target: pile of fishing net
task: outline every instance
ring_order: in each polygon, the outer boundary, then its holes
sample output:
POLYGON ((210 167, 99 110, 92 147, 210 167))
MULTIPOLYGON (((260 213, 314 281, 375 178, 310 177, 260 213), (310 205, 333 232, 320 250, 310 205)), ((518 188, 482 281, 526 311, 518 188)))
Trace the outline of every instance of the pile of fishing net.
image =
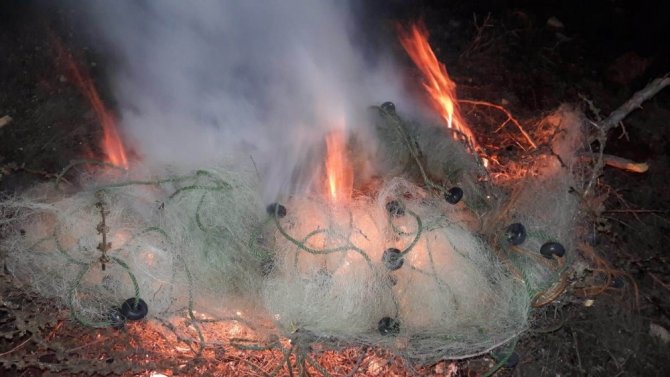
POLYGON ((252 166, 234 165, 183 172, 102 169, 76 188, 65 185, 62 178, 1 202, 5 267, 19 280, 42 295, 57 298, 69 307, 73 318, 89 327, 123 326, 126 321, 147 318, 168 322, 181 317, 189 327, 182 334, 201 344, 229 342, 206 327, 222 322, 237 322, 252 329, 260 344, 276 335, 304 344, 324 343, 337 346, 370 345, 384 347, 410 359, 427 362, 443 358, 463 358, 487 352, 513 340, 528 327, 531 308, 553 300, 565 288, 565 273, 576 253, 579 199, 573 189, 579 186, 577 152, 582 146, 582 121, 578 113, 565 108, 554 113, 555 129, 546 154, 538 153, 520 177, 496 182, 464 144, 453 139, 453 131, 403 120, 390 105, 375 107, 368 130, 378 141, 374 151, 360 149, 353 135, 348 152, 354 157, 378 161, 378 173, 346 203, 333 204, 325 195, 291 195, 266 204, 261 198, 259 176, 252 166))

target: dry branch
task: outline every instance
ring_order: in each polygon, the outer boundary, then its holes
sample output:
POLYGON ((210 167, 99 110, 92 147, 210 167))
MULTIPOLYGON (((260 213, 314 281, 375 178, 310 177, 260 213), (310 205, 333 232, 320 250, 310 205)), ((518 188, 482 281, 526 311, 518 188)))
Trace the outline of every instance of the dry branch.
POLYGON ((604 150, 607 139, 607 132, 618 125, 631 112, 641 107, 641 104, 655 95, 661 90, 670 84, 670 77, 666 75, 665 77, 655 79, 644 88, 636 93, 627 101, 612 113, 605 119, 596 123, 591 122, 597 129, 597 134, 590 139, 589 142, 598 141, 600 152, 597 160, 594 165, 591 178, 588 183, 583 193, 584 197, 588 195, 602 169, 606 163, 602 151, 604 150))
POLYGON ((537 146, 530 136, 523 128, 519 122, 507 109, 502 106, 487 102, 483 101, 469 100, 458 100, 459 103, 463 103, 472 105, 477 106, 481 106, 490 107, 498 110, 504 113, 508 118, 498 127, 498 131, 510 122, 512 122, 522 134, 528 142, 533 148, 533 149, 537 149, 537 146))
POLYGON ((607 118, 598 123, 604 133, 606 133, 610 130, 615 127, 631 112, 641 107, 641 104, 651 98, 664 88, 670 84, 670 77, 667 76, 655 79, 644 88, 636 93, 627 101, 617 109, 610 114, 607 118))

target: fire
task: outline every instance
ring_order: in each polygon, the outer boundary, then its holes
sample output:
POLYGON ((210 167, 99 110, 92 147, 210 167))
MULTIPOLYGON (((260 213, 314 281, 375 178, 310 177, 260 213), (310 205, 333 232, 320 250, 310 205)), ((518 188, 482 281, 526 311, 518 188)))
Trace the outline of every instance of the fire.
POLYGON ((432 105, 445 121, 448 128, 456 130, 473 152, 481 152, 481 148, 477 144, 473 133, 462 118, 458 109, 455 91, 457 86, 450 78, 444 65, 438 61, 428 42, 428 32, 422 24, 412 24, 408 31, 399 27, 399 36, 401 44, 423 75, 425 80, 423 84, 429 95, 432 105))
POLYGON ((111 112, 106 108, 99 95, 89 75, 82 69, 79 66, 70 54, 66 54, 59 40, 55 40, 55 44, 60 56, 64 59, 70 74, 71 78, 79 88, 89 102, 103 130, 103 137, 101 147, 107 162, 116 166, 128 169, 129 165, 127 156, 123 142, 118 131, 115 118, 111 112))
POLYGON ((326 138, 326 152, 325 167, 327 179, 327 190, 332 201, 336 203, 341 202, 346 202, 351 198, 353 190, 353 171, 347 157, 345 134, 341 129, 330 133, 326 138))

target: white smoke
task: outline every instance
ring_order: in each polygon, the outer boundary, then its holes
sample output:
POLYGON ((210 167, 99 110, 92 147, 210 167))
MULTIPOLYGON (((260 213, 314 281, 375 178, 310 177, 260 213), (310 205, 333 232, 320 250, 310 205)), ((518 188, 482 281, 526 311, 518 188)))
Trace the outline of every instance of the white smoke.
POLYGON ((251 155, 257 164, 266 187, 267 199, 290 190, 298 168, 305 165, 309 148, 322 143, 326 132, 344 122, 349 129, 357 126, 367 106, 401 98, 400 80, 391 62, 381 52, 360 51, 352 37, 358 31, 347 2, 334 0, 230 1, 184 1, 180 0, 140 1, 87 1, 86 16, 103 37, 103 49, 109 49, 116 61, 113 80, 114 94, 121 112, 122 129, 147 164, 189 166, 213 163, 235 156, 243 163, 251 163, 251 155), (371 62, 369 56, 378 56, 371 62))

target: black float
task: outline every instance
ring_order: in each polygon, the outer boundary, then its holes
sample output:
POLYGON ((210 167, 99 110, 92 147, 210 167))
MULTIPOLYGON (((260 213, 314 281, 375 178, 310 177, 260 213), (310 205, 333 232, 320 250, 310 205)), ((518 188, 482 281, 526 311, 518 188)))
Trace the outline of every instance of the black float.
POLYGON ((452 204, 456 204, 462 199, 463 195, 463 190, 459 187, 453 187, 444 193, 445 200, 449 203, 452 204))
POLYGON ((143 319, 148 313, 148 306, 145 301, 140 298, 128 298, 122 305, 120 309, 120 313, 128 320, 134 321, 143 319))
POLYGON ((400 325, 399 321, 389 317, 383 317, 378 323, 378 330, 380 334, 385 336, 398 334, 400 330, 400 325))
POLYGON ((382 110, 390 114, 395 114, 396 110, 395 106, 393 102, 388 101, 383 103, 380 106, 382 110))
POLYGON ((384 264, 386 268, 392 271, 401 268, 404 262, 402 255, 399 249, 395 248, 389 248, 384 251, 382 259, 384 264))
POLYGON ((558 257, 563 257, 565 254, 565 249, 561 243, 555 242, 547 242, 541 246, 540 251, 541 255, 546 258, 551 259, 555 255, 558 257))
POLYGON ((400 202, 396 200, 392 200, 392 201, 387 202, 385 207, 386 209, 392 217, 399 217, 404 216, 405 212, 404 208, 400 202))
POLYGON ((272 216, 277 216, 278 218, 282 218, 286 216, 287 212, 287 211, 286 207, 280 204, 275 202, 270 204, 266 208, 267 213, 272 216))
POLYGON ((509 225, 506 229, 505 233, 505 237, 510 244, 515 246, 521 244, 525 241, 527 233, 525 227, 520 223, 514 223, 509 225))

